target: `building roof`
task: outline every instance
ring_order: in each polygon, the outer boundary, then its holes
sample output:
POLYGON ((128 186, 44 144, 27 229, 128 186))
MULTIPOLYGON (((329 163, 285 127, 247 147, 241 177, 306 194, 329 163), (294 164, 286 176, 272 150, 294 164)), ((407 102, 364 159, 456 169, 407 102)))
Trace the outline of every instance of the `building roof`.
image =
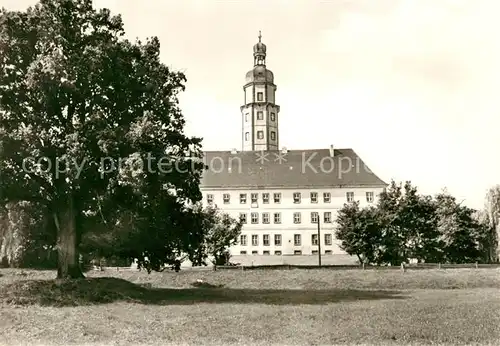
POLYGON ((268 151, 261 152, 255 151, 232 152, 228 151, 210 151, 204 152, 204 161, 208 168, 203 174, 201 184, 202 189, 215 188, 304 188, 335 187, 360 187, 364 186, 377 187, 384 187, 388 185, 373 173, 369 169, 356 153, 351 149, 335 149, 333 157, 330 156, 330 149, 306 150, 268 151))

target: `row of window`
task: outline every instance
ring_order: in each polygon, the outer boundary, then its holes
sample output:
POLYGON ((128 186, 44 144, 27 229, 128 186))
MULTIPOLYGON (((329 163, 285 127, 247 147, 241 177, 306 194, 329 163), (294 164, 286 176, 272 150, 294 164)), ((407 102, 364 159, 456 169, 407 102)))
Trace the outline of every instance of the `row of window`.
MULTIPOLYGON (((257 139, 264 139, 264 131, 257 131, 257 139)), ((271 140, 275 140, 276 138, 276 133, 273 131, 271 131, 270 134, 271 140)), ((246 132, 245 135, 245 141, 249 141, 249 132, 246 132)))
MULTIPOLYGON (((275 250, 274 253, 274 255, 280 256, 282 255, 282 251, 280 250, 275 250)), ((302 255, 302 251, 300 250, 294 250, 294 255, 302 255)), ((325 250, 324 253, 326 255, 331 255, 333 254, 332 250, 325 250)), ((263 250, 263 255, 270 255, 270 251, 268 250, 263 250)), ((240 253, 240 255, 247 255, 247 251, 245 250, 241 250, 240 253)), ((256 250, 252 250, 251 253, 253 255, 257 255, 260 253, 256 250)), ((311 254, 313 255, 317 255, 318 254, 318 250, 312 250, 311 254)))
MULTIPOLYGON (((324 234, 324 246, 332 246, 332 234, 328 234, 324 234)), ((274 246, 282 246, 282 234, 274 234, 274 246)), ((294 246, 302 246, 302 234, 294 234, 294 246)), ((259 246, 259 235, 254 233, 251 237, 251 246, 259 246)), ((270 234, 262 234, 262 244, 265 246, 270 246, 270 234)), ((247 235, 240 235, 240 246, 247 246, 248 242, 247 235)), ((318 234, 311 234, 311 245, 318 245, 318 234)))
MULTIPOLYGON (((301 212, 293 212, 293 221, 296 225, 302 223, 302 216, 301 212)), ((253 211, 250 215, 250 220, 252 224, 259 224, 259 213, 253 211)), ((324 212, 323 217, 323 223, 332 223, 332 212, 324 212)), ((270 224, 270 213, 266 212, 262 212, 262 224, 270 224)), ((281 224, 281 213, 276 211, 273 215, 274 224, 281 224)), ((310 219, 311 223, 317 223, 319 215, 318 212, 310 212, 310 219)), ((239 217, 243 224, 247 224, 248 222, 247 217, 247 213, 240 213, 239 217)))
MULTIPOLYGON (((293 204, 301 204, 302 196, 300 192, 293 192, 293 204)), ((318 203, 319 198, 317 192, 310 192, 310 203, 318 203)), ((262 204, 270 204, 270 193, 262 193, 262 204)), ((250 193, 250 199, 252 204, 258 203, 259 197, 259 193, 250 193)), ((323 203, 331 203, 331 194, 328 192, 323 192, 323 203)), ((247 193, 240 193, 239 198, 240 204, 247 204, 247 193)), ((281 193, 273 193, 273 201, 277 204, 281 202, 282 197, 281 193)), ((374 192, 366 192, 366 201, 370 203, 374 201, 374 192)), ((346 198, 347 202, 354 202, 354 192, 346 192, 346 198)), ((230 204, 230 197, 231 197, 229 193, 223 193, 223 204, 230 204)), ((214 198, 213 194, 207 194, 206 199, 208 204, 212 204, 214 202, 214 198)))
MULTIPOLYGON (((263 111, 257 111, 257 120, 264 120, 264 115, 263 111)), ((276 116, 274 112, 271 112, 270 115, 270 121, 274 122, 276 120, 276 116)), ((245 122, 248 122, 249 117, 249 113, 245 113, 245 122)))

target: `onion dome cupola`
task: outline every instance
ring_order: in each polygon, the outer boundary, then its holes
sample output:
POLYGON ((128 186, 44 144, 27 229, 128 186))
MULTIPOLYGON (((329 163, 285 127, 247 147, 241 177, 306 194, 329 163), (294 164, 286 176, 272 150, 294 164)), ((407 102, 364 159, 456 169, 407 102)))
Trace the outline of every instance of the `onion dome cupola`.
POLYGON ((262 38, 261 32, 259 30, 259 37, 258 35, 259 42, 253 46, 254 68, 246 74, 246 83, 257 82, 267 82, 274 83, 274 76, 272 72, 266 68, 265 60, 267 47, 261 40, 262 38))
POLYGON ((261 41, 262 35, 261 37, 261 33, 259 30, 259 37, 258 35, 259 42, 255 44, 253 48, 254 54, 254 66, 256 66, 260 65, 265 67, 266 47, 267 46, 263 43, 261 41))

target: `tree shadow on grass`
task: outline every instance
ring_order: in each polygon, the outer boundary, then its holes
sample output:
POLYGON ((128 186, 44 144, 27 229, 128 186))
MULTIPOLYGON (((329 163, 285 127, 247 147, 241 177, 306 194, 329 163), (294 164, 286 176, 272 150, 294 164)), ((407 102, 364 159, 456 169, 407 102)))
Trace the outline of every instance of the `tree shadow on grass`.
POLYGON ((340 289, 318 290, 251 289, 236 289, 220 287, 212 288, 186 288, 178 289, 156 288, 147 288, 122 279, 114 278, 88 278, 80 280, 61 281, 55 280, 24 280, 11 283, 0 287, 0 303, 19 305, 66 306, 78 306, 110 303, 119 301, 145 304, 168 305, 184 305, 202 303, 264 304, 275 305, 320 304, 363 300, 398 299, 405 299, 398 291, 374 290, 344 290, 340 289))

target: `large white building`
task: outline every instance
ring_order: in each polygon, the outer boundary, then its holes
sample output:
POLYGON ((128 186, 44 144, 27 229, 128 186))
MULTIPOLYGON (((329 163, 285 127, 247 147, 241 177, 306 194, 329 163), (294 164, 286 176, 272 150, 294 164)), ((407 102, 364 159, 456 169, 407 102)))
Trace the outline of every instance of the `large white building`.
POLYGON ((242 218, 245 224, 238 244, 230 249, 232 255, 237 257, 240 262, 262 262, 263 256, 309 255, 318 254, 318 241, 321 246, 321 253, 325 255, 344 255, 334 234, 335 221, 337 212, 347 201, 359 200, 362 206, 375 202, 378 195, 388 185, 370 171, 354 150, 330 147, 325 149, 289 150, 279 147, 279 107, 276 102, 276 87, 273 73, 265 66, 266 48, 259 33, 259 41, 254 47, 254 67, 246 75, 244 87, 244 103, 241 107, 242 130, 242 151, 205 151, 205 161, 209 168, 203 175, 201 187, 204 205, 215 205, 233 216, 242 218), (318 239, 318 217, 320 221, 320 239, 318 239))

